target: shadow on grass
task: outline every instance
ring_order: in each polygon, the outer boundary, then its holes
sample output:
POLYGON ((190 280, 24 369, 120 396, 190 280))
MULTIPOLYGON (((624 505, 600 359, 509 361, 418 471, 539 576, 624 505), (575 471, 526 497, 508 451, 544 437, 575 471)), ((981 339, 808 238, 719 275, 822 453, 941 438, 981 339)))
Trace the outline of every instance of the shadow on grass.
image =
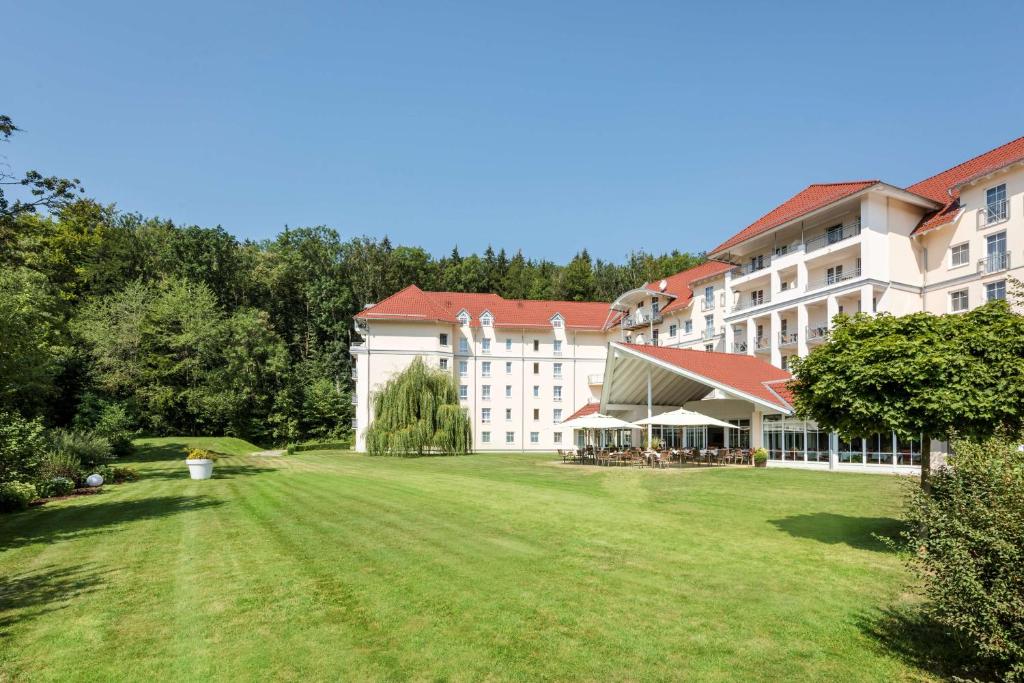
POLYGON ((881 649, 894 655, 907 664, 927 672, 942 679, 997 680, 998 676, 973 657, 947 629, 932 620, 918 608, 909 607, 885 609, 881 614, 862 614, 857 619, 856 624, 862 632, 876 642, 881 649))
POLYGON ((16 623, 64 608, 73 600, 99 589, 103 582, 103 575, 109 572, 99 572, 86 565, 64 567, 50 566, 38 570, 0 577, 0 638, 7 636, 10 628, 16 623))
POLYGON ((809 539, 828 544, 844 544, 854 548, 883 552, 893 551, 879 537, 896 538, 905 527, 905 523, 893 518, 856 517, 829 513, 813 513, 792 516, 770 521, 778 529, 796 537, 809 539))
POLYGON ((18 513, 11 518, 0 536, 0 550, 38 543, 50 543, 83 538, 107 532, 112 528, 139 520, 161 518, 181 513, 219 506, 223 502, 203 497, 167 496, 158 496, 139 500, 99 502, 76 506, 45 506, 26 513, 18 513))
MULTIPOLYGON (((212 479, 228 479, 238 477, 252 476, 272 471, 272 468, 262 467, 257 465, 249 466, 229 465, 217 464, 214 468, 212 479)), ((141 477, 146 480, 188 480, 190 476, 188 469, 182 459, 179 467, 173 467, 158 469, 149 469, 142 473, 141 477)))
POLYGON ((138 445, 134 447, 131 458, 143 462, 155 462, 177 460, 183 461, 186 453, 190 447, 188 443, 184 442, 171 442, 159 444, 148 444, 138 445))

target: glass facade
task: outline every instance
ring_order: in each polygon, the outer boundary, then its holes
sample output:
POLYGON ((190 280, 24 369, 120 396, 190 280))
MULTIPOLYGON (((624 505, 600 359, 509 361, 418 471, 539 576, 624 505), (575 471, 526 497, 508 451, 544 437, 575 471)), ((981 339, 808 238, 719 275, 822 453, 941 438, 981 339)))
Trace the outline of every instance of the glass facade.
POLYGON ((920 439, 899 439, 893 433, 873 434, 867 437, 847 437, 820 429, 815 422, 769 414, 762 419, 762 434, 764 446, 768 451, 770 460, 796 462, 828 463, 833 437, 835 441, 838 463, 849 465, 888 465, 921 466, 920 439))

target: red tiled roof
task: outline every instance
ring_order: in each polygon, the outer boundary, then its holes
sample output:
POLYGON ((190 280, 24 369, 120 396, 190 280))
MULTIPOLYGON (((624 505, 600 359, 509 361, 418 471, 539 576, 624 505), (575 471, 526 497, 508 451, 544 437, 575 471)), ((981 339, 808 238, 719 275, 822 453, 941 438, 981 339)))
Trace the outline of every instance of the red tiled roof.
MULTIPOLYGON (((676 297, 660 310, 663 315, 686 307, 693 298, 692 282, 728 271, 734 267, 730 264, 719 261, 708 261, 693 268, 677 273, 666 278, 667 285, 663 293, 672 295, 676 297)), ((644 287, 654 292, 659 291, 660 281, 647 283, 644 287)))
POLYGON ((355 318, 367 320, 378 319, 421 321, 436 321, 456 323, 456 317, 461 310, 465 309, 471 317, 471 325, 478 328, 480 315, 488 310, 494 317, 494 327, 551 327, 551 318, 557 313, 563 317, 565 328, 588 330, 602 330, 609 314, 608 303, 590 302, 507 300, 495 294, 444 292, 425 292, 413 284, 379 303, 358 313, 355 318))
POLYGON ((927 197, 943 204, 943 208, 924 217, 912 234, 918 234, 946 224, 954 220, 959 212, 959 187, 966 183, 1012 163, 1024 160, 1024 136, 1012 141, 908 187, 907 190, 927 197))
POLYGON ((784 384, 793 378, 791 374, 756 357, 747 355, 631 344, 620 344, 621 346, 664 362, 787 410, 792 410, 784 384))
POLYGON ((587 403, 563 421, 566 421, 592 414, 597 413, 600 406, 600 404, 595 402, 596 403, 587 403))
POLYGON ((876 179, 859 181, 821 184, 812 184, 757 220, 752 224, 709 252, 713 254, 718 253, 758 235, 762 234, 813 211, 822 208, 880 182, 876 179))

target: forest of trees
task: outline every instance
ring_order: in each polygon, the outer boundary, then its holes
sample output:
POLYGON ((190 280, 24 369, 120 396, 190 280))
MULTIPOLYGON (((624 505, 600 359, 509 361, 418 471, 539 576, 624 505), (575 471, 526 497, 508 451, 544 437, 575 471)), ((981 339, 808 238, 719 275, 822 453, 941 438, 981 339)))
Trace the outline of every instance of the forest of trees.
MULTIPOLYGON (((620 264, 591 259, 585 247, 565 266, 488 248, 483 255, 452 253, 437 259, 420 247, 392 245, 387 238, 345 237, 325 226, 286 229, 269 241, 240 241, 220 227, 189 226, 118 210, 116 206, 87 196, 77 180, 9 171, 0 174, 0 412, 40 418, 50 426, 89 426, 112 406, 128 415, 137 429, 150 434, 199 433, 238 435, 265 444, 345 436, 351 419, 349 388, 352 316, 366 304, 376 302, 412 283, 428 290, 496 293, 508 298, 610 300, 625 290, 698 264, 704 256, 678 252, 657 256, 634 251, 620 264)), ((0 142, 20 133, 10 119, 0 115, 0 142)))

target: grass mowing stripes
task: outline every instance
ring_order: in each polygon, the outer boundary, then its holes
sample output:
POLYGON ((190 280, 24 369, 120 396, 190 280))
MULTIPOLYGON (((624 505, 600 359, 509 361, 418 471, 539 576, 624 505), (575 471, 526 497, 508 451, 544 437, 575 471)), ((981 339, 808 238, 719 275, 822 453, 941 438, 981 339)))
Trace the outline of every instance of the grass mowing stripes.
POLYGON ((258 448, 240 441, 183 438, 142 440, 136 453, 142 480, 0 519, 0 680, 234 680, 258 677, 291 680, 549 679, 844 680, 927 679, 928 674, 890 654, 863 626, 889 606, 906 601, 904 569, 871 534, 896 531, 900 482, 887 477, 776 470, 729 469, 670 472, 563 467, 552 455, 478 455, 448 458, 399 459, 320 451, 278 457, 250 456, 258 448), (231 454, 217 463, 214 480, 189 481, 180 451, 189 444, 231 454))

